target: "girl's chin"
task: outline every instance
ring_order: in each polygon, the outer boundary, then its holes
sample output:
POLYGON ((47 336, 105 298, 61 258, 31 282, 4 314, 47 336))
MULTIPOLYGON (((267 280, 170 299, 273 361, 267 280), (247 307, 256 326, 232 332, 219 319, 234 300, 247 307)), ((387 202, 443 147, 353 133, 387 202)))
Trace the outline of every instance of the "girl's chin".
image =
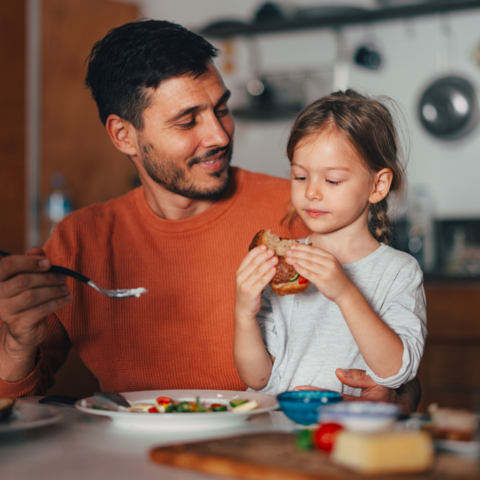
POLYGON ((301 218, 309 230, 310 230, 314 233, 321 234, 329 234, 337 231, 343 228, 345 225, 336 225, 322 217, 316 218, 312 218, 308 216, 302 216, 301 218))
POLYGON ((301 216, 302 220, 308 225, 308 224, 317 225, 325 225, 328 223, 330 223, 325 214, 321 215, 312 215, 305 213, 304 212, 301 216))

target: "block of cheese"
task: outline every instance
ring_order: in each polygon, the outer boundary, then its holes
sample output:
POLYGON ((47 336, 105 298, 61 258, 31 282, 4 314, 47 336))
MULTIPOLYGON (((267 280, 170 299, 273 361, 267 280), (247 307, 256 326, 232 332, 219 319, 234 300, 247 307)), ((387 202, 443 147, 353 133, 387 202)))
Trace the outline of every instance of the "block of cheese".
POLYGON ((366 475, 389 474, 418 472, 426 470, 431 467, 434 457, 434 451, 432 441, 429 435, 423 432, 396 431, 373 433, 362 433, 343 431, 336 436, 332 457, 333 461, 342 466, 366 475))

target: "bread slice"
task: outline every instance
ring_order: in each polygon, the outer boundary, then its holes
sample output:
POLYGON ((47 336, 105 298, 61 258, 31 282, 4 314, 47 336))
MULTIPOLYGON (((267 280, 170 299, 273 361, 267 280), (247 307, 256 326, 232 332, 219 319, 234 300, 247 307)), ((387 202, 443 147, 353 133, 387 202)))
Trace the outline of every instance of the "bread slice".
POLYGON ((290 279, 294 278, 297 273, 293 266, 286 263, 285 253, 292 245, 299 242, 292 239, 285 239, 271 233, 270 230, 261 230, 254 237, 249 247, 250 250, 260 245, 265 245, 275 251, 275 253, 279 261, 276 267, 277 271, 274 277, 270 283, 272 290, 280 296, 300 293, 306 290, 310 284, 309 280, 301 284, 296 280, 292 282, 290 279))

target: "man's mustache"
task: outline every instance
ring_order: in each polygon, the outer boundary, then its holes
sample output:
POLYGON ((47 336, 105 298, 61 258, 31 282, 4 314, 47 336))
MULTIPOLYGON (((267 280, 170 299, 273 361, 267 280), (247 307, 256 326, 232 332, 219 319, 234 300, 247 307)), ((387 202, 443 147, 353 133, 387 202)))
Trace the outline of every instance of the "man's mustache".
POLYGON ((230 148, 230 144, 224 147, 220 147, 211 150, 201 157, 195 157, 190 160, 188 164, 189 167, 192 167, 194 164, 199 163, 203 161, 207 161, 208 160, 216 155, 221 152, 225 152, 230 148))

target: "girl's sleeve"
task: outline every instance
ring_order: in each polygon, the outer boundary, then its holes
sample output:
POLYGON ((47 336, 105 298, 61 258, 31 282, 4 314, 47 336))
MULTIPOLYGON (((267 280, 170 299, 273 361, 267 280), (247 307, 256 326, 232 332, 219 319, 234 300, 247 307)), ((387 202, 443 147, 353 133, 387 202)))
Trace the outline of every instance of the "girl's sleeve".
POLYGON ((274 294, 273 293, 268 285, 262 294, 261 303, 261 307, 259 312, 257 315, 257 319, 265 346, 270 355, 274 357, 278 357, 278 339, 275 327, 272 304, 269 296, 274 294))
POLYGON ((404 348, 401 368, 396 375, 386 378, 377 377, 368 367, 367 374, 378 384, 390 388, 397 388, 415 377, 423 354, 427 334, 426 321, 426 302, 423 284, 423 274, 417 262, 413 260, 399 270, 378 314, 382 320, 390 326, 400 338, 404 348))

